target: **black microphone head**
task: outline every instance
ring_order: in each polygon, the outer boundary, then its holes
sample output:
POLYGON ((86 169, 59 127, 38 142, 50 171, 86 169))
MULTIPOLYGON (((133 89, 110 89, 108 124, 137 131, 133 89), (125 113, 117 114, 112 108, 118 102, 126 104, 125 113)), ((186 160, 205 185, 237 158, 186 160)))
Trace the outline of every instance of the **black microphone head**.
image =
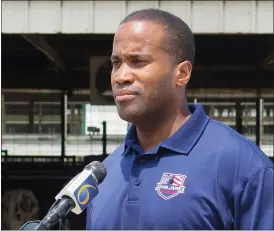
POLYGON ((99 184, 103 181, 107 174, 107 170, 106 169, 102 163, 98 161, 94 161, 92 162, 85 167, 85 169, 90 170, 91 170, 97 180, 98 184, 99 184))

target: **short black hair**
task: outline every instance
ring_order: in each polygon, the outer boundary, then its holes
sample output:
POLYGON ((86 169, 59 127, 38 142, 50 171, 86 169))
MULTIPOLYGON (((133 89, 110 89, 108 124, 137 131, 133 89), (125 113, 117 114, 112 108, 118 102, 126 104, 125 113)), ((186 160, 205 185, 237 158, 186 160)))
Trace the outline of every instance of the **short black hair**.
POLYGON ((123 19, 120 24, 121 25, 127 22, 134 21, 148 21, 161 24, 166 31, 167 35, 168 43, 167 52, 174 58, 176 63, 179 63, 188 60, 193 66, 195 55, 195 43, 194 36, 191 30, 187 24, 183 20, 176 16, 168 12, 158 9, 150 8, 148 9, 143 9, 135 11, 130 14, 123 19))

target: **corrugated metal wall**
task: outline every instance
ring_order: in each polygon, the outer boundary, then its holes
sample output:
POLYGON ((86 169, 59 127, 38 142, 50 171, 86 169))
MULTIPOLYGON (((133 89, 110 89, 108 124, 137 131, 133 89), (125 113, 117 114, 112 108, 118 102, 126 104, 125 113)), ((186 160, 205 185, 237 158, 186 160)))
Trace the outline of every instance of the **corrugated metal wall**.
POLYGON ((138 9, 150 7, 163 9, 175 14, 187 22, 195 33, 273 33, 273 1, 35 1, 7 1, 2 1, 2 32, 5 33, 114 33, 121 19, 129 13, 138 9))

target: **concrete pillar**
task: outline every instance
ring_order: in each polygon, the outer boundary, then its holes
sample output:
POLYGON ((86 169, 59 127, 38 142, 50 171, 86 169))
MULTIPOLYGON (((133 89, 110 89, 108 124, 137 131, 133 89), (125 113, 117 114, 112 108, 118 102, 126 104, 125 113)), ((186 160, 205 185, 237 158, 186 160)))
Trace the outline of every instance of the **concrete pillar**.
POLYGON ((42 109, 43 111, 42 107, 42 103, 39 103, 38 108, 39 108, 38 121, 38 134, 41 134, 42 132, 42 122, 41 124, 42 120, 42 114, 43 116, 42 109))
POLYGON ((76 133, 75 124, 76 124, 75 117, 75 104, 71 104, 70 109, 71 113, 70 114, 70 119, 69 123, 70 127, 70 134, 74 134, 76 133))
POLYGON ((29 102, 29 111, 28 115, 29 119, 29 124, 28 133, 33 133, 34 127, 34 101, 32 100, 30 101, 29 102))
POLYGON ((259 147, 261 145, 263 134, 263 112, 264 108, 263 103, 264 105, 263 99, 259 97, 257 97, 256 102, 256 143, 259 147))
POLYGON ((5 105, 4 94, 1 94, 1 131, 2 133, 0 134, 5 134, 6 132, 6 114, 5 105))
POLYGON ((243 118, 242 120, 243 111, 241 106, 241 102, 239 101, 237 101, 236 104, 236 131, 240 133, 241 134, 243 134, 243 118))

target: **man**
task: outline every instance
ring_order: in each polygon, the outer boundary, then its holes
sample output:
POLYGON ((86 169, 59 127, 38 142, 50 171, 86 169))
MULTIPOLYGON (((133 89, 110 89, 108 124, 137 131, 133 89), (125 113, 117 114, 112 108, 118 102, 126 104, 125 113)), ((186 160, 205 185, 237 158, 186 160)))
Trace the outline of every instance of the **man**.
POLYGON ((187 105, 186 88, 191 76, 195 51, 193 34, 187 25, 180 19, 169 13, 155 9, 146 9, 131 13, 121 22, 115 34, 111 59, 113 67, 111 77, 113 92, 119 115, 124 120, 132 123, 124 142, 103 162, 109 173, 99 188, 99 193, 87 211, 87 229, 228 229, 273 229, 273 165, 269 158, 253 143, 222 123, 210 119, 205 113, 201 105, 187 105))

